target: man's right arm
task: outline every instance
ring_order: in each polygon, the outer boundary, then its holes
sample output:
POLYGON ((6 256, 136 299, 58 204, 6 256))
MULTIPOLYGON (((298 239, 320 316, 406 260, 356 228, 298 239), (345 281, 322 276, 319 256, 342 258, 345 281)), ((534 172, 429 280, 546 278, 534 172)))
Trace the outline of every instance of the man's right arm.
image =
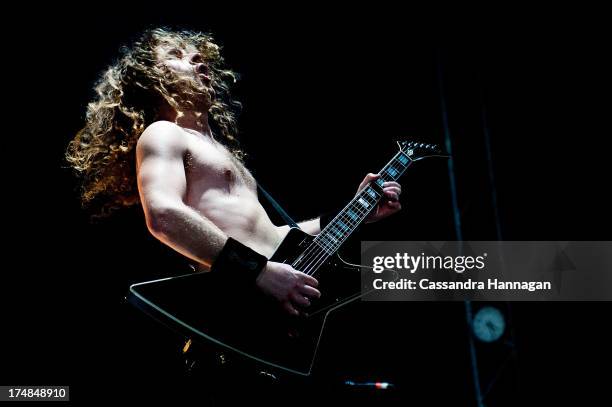
MULTIPOLYGON (((156 238, 191 259, 210 267, 221 252, 228 240, 228 236, 211 221, 184 203, 187 186, 183 158, 187 150, 182 131, 171 122, 156 122, 147 128, 138 141, 137 150, 137 177, 140 196, 148 228, 156 238)), ((265 293, 277 299, 282 307, 290 314, 298 314, 297 308, 308 306, 310 302, 309 298, 317 298, 321 294, 315 287, 319 284, 313 277, 293 269, 290 265, 268 261, 256 280, 256 285, 265 293)))
POLYGON ((187 186, 183 158, 187 150, 184 136, 181 131, 175 124, 167 122, 156 122, 147 128, 140 138, 136 147, 137 161, 137 177, 139 191, 148 229, 156 238, 192 260, 210 266, 225 244, 228 238, 215 224, 184 203, 187 186))

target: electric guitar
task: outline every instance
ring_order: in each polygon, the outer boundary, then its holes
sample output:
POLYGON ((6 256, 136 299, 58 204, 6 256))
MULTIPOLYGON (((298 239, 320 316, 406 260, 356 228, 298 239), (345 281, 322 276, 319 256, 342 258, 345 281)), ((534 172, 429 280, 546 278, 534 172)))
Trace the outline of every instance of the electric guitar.
MULTIPOLYGON (((289 264, 297 270, 314 276, 319 282, 320 298, 313 301, 301 316, 288 316, 278 303, 255 288, 228 287, 228 280, 219 280, 219 274, 204 272, 134 284, 129 288, 128 301, 159 321, 191 338, 185 345, 184 352, 193 343, 205 344, 242 359, 270 368, 305 376, 310 376, 327 317, 333 311, 367 294, 370 287, 361 287, 361 270, 369 267, 346 263, 336 252, 381 200, 383 182, 398 180, 411 164, 427 157, 445 157, 435 145, 403 141, 398 143, 399 150, 380 172, 381 176, 361 190, 317 236, 310 235, 297 228, 292 227, 269 261, 289 264)), ((397 278, 394 271, 386 270, 392 274, 384 277, 388 282, 397 278)))

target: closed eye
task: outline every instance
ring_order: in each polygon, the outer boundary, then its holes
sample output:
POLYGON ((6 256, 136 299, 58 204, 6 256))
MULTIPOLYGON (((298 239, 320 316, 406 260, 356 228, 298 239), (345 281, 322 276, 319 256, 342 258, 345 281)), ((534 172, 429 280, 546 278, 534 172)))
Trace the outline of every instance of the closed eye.
POLYGON ((168 55, 174 56, 178 58, 182 58, 183 56, 183 54, 181 50, 176 48, 174 48, 168 51, 168 55))

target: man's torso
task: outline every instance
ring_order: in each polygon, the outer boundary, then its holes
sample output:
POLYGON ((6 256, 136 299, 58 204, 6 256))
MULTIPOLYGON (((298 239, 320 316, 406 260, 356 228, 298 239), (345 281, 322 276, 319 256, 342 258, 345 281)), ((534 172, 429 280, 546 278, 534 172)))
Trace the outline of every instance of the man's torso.
POLYGON ((187 150, 184 159, 187 189, 184 202, 211 221, 225 233, 269 258, 274 252, 286 232, 281 231, 278 227, 274 226, 258 199, 256 181, 244 165, 219 143, 198 133, 182 129, 187 139, 187 150))

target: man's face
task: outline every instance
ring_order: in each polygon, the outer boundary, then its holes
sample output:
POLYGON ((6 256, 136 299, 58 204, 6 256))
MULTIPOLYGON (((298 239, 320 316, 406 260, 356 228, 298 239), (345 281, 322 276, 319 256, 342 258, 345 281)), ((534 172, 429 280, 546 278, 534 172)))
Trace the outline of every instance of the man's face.
POLYGON ((156 52, 157 60, 163 65, 178 76, 183 77, 192 78, 204 86, 209 87, 211 83, 210 71, 208 67, 204 62, 202 55, 198 51, 196 47, 190 44, 185 46, 180 46, 168 44, 163 44, 156 47, 156 52))

